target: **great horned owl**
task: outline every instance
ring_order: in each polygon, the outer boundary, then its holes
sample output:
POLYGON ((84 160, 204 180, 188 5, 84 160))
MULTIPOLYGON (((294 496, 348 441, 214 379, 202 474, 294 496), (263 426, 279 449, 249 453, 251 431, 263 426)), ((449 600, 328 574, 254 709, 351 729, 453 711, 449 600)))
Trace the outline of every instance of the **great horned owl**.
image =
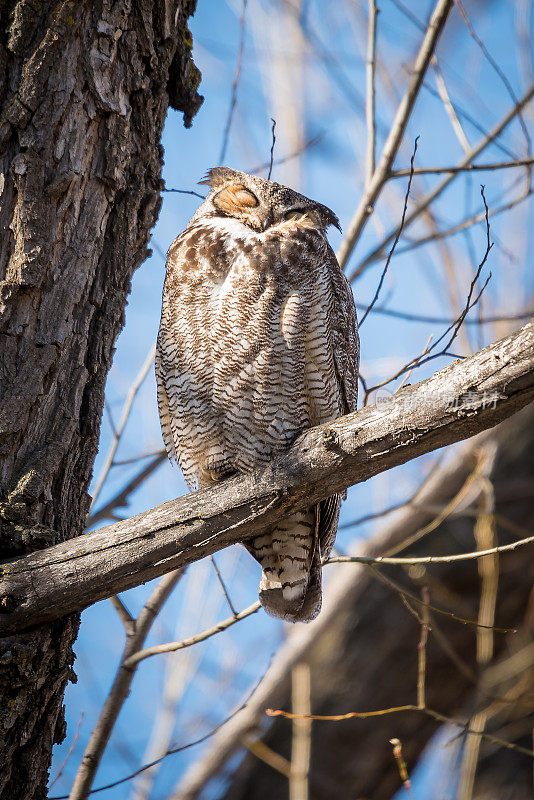
MULTIPOLYGON (((351 291, 324 233, 329 225, 339 226, 337 218, 328 208, 274 182, 223 167, 210 170, 202 182, 211 188, 208 196, 169 249, 156 360, 159 411, 164 441, 169 457, 178 461, 190 488, 203 488, 233 473, 246 472, 265 464, 290 445, 300 431, 356 409, 359 350, 356 314, 351 291)), ((334 495, 314 506, 282 519, 270 530, 245 544, 263 568, 258 597, 268 614, 292 621, 309 621, 318 614, 321 604, 321 558, 328 556, 335 539, 341 495, 334 495)))

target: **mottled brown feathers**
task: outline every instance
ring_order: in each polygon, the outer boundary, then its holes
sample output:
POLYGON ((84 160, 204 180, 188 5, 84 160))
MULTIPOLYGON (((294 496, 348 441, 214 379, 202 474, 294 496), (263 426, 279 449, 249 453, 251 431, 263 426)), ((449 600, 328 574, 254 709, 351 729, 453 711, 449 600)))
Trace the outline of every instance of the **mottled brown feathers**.
MULTIPOLYGON (((205 181, 213 190, 169 250, 156 362, 158 400, 163 436, 169 456, 177 460, 190 487, 205 487, 235 472, 246 472, 268 462, 307 427, 331 420, 356 408, 358 361, 357 323, 352 294, 323 232, 335 217, 329 209, 279 184, 225 168, 211 169, 205 181)), ((335 540, 341 496, 337 495, 279 521, 271 530, 246 545, 262 566, 260 600, 270 614, 293 621, 313 619, 321 607, 321 557, 327 556, 335 540)))

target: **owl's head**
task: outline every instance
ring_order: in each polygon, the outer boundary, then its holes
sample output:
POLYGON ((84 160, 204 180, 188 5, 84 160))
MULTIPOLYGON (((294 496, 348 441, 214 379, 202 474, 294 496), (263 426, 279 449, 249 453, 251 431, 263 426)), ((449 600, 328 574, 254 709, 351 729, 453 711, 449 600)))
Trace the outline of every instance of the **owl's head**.
POLYGON ((199 183, 210 186, 210 193, 193 218, 204 217, 227 217, 236 219, 255 231, 262 232, 280 224, 293 222, 324 231, 330 224, 340 229, 338 218, 330 209, 278 183, 225 167, 217 167, 209 170, 206 177, 199 183))

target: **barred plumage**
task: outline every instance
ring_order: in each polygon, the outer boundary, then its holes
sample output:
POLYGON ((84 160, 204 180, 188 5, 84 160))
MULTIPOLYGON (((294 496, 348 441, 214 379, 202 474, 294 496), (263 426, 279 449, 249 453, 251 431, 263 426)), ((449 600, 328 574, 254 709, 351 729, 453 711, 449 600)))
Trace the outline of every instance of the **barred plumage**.
MULTIPOLYGON (((212 191, 169 250, 156 359, 159 410, 165 445, 169 456, 179 463, 190 488, 205 487, 235 472, 245 472, 268 462, 307 428, 356 409, 359 352, 356 315, 351 292, 326 238, 325 229, 338 221, 329 209, 273 182, 225 168, 211 169, 206 180, 212 191)), ((263 568, 259 599, 270 614, 293 621, 314 619, 321 607, 321 557, 329 554, 337 530, 340 496, 336 495, 282 520, 270 531, 246 544, 263 568)))

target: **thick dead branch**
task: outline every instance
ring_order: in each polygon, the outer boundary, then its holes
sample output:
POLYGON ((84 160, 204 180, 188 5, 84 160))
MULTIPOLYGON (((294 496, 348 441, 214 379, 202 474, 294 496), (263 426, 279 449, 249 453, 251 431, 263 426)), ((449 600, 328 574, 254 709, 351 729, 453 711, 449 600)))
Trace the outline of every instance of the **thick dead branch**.
MULTIPOLYGON (((497 659, 479 676, 476 663, 476 635, 454 621, 445 621, 430 615, 431 632, 426 647, 425 712, 408 711, 344 721, 313 723, 310 795, 316 800, 336 800, 341 797, 389 800, 398 788, 399 780, 387 742, 393 735, 402 741, 405 759, 411 769, 438 726, 426 713, 437 708, 436 721, 445 714, 473 729, 472 713, 491 704, 503 715, 483 732, 512 744, 513 748, 482 738, 478 773, 491 772, 473 797, 509 797, 509 785, 521 787, 514 796, 524 798, 532 791, 532 758, 522 753, 532 751, 532 693, 531 669, 534 647, 527 630, 531 616, 529 601, 534 563, 531 553, 502 556, 498 611, 499 621, 519 625, 526 611, 525 625, 518 634, 496 635, 497 659), (524 734, 505 723, 524 724, 524 734)), ((365 712, 408 703, 415 705, 421 628, 395 596, 357 567, 356 572, 336 573, 327 583, 325 613, 304 630, 292 632, 284 651, 285 664, 278 655, 249 706, 215 737, 206 752, 185 777, 174 800, 194 800, 238 746, 244 729, 258 729, 266 707, 289 709, 290 654, 310 664, 312 675, 312 714, 340 716, 355 709, 365 712)), ((441 466, 420 495, 426 506, 447 504, 471 475, 473 454, 499 447, 491 474, 499 514, 510 513, 517 524, 528 525, 532 517, 532 493, 510 504, 509 481, 532 481, 533 408, 529 408, 491 433, 472 441, 458 453, 455 472, 441 466)), ((455 565, 411 574, 413 586, 429 585, 431 600, 446 595, 449 603, 473 610, 479 602, 480 581, 475 567, 455 565)), ((246 755, 224 796, 224 800, 263 800, 284 795, 285 781, 246 755)), ((433 533, 430 547, 435 551, 473 539, 473 522, 450 517, 433 533)), ((382 533, 390 538, 365 544, 383 552, 429 519, 412 520, 411 513, 422 514, 421 509, 406 508, 382 533)), ((285 759, 291 751, 291 721, 263 720, 266 730, 260 741, 285 759)), ((444 754, 452 752, 450 764, 456 763, 463 737, 453 733, 440 739, 444 754)), ((464 500, 476 519, 484 478, 464 500)), ((506 540, 506 530, 499 530, 499 540, 506 540)), ((430 544, 416 544, 415 553, 430 544)), ((446 778, 444 765, 439 778, 446 778)))
POLYGON ((517 332, 461 361, 456 361, 427 380, 398 392, 387 401, 305 432, 288 451, 264 469, 230 479, 213 489, 198 491, 126 520, 3 565, 0 628, 4 635, 57 618, 177 568, 192 563, 223 548, 264 531, 279 518, 402 463, 490 428, 534 399, 534 321, 517 332))
MULTIPOLYGON (((172 800, 195 800, 206 785, 222 768, 235 751, 240 748, 242 739, 250 732, 261 730, 265 723, 265 708, 279 707, 287 696, 292 667, 303 660, 311 661, 322 636, 328 639, 328 646, 318 654, 319 668, 317 674, 323 674, 325 654, 329 669, 334 662, 343 674, 340 687, 369 695, 369 685, 374 687, 373 700, 378 708, 400 701, 397 687, 385 697, 381 690, 389 691, 390 681, 376 681, 376 662, 371 663, 368 649, 363 645, 362 629, 353 631, 365 614, 369 614, 364 628, 384 642, 384 625, 391 623, 396 638, 406 646, 405 619, 401 612, 402 623, 399 628, 399 617, 391 615, 392 607, 390 594, 381 594, 381 585, 372 583, 372 574, 355 564, 349 572, 333 567, 334 574, 327 574, 323 610, 316 620, 308 626, 295 626, 287 641, 277 654, 264 678, 245 708, 220 730, 203 756, 186 774, 172 800), (354 660, 347 660, 345 645, 328 634, 339 629, 344 625, 348 628, 347 640, 352 643, 351 653, 357 651, 361 664, 354 671, 354 660), (378 596, 388 610, 382 617, 382 606, 377 605, 378 596), (355 622, 350 624, 350 613, 354 614, 355 622)), ((449 504, 452 496, 456 496, 473 472, 475 452, 491 434, 483 434, 462 448, 455 459, 435 470, 418 492, 418 505, 401 508, 392 521, 362 545, 362 553, 371 557, 398 547, 404 540, 429 523, 430 516, 427 508, 449 504)), ((363 737, 350 753, 339 744, 336 751, 345 764, 352 764, 355 758, 362 764, 360 752, 366 742, 363 737)), ((245 773, 235 776, 228 797, 243 799, 241 780, 246 781, 251 766, 247 763, 245 773)), ((320 689, 321 696, 334 686, 331 681, 318 680, 313 686, 313 691, 320 689)), ((346 704, 319 707, 321 711, 344 712, 349 710, 346 704)), ((468 504, 474 502, 479 492, 478 487, 473 486, 464 501, 468 504)), ((367 747, 364 758, 371 764, 375 761, 367 747)), ((391 671, 404 679, 406 671, 397 668, 391 671)), ((276 750, 280 750, 281 741, 278 737, 275 741, 276 750)), ((382 648, 375 648, 380 658, 384 658, 382 648)), ((319 711, 316 697, 313 704, 314 713, 319 711)), ((416 675, 415 671, 409 677, 412 686, 416 675)), ((365 706, 369 709, 369 698, 365 698, 365 706)))

